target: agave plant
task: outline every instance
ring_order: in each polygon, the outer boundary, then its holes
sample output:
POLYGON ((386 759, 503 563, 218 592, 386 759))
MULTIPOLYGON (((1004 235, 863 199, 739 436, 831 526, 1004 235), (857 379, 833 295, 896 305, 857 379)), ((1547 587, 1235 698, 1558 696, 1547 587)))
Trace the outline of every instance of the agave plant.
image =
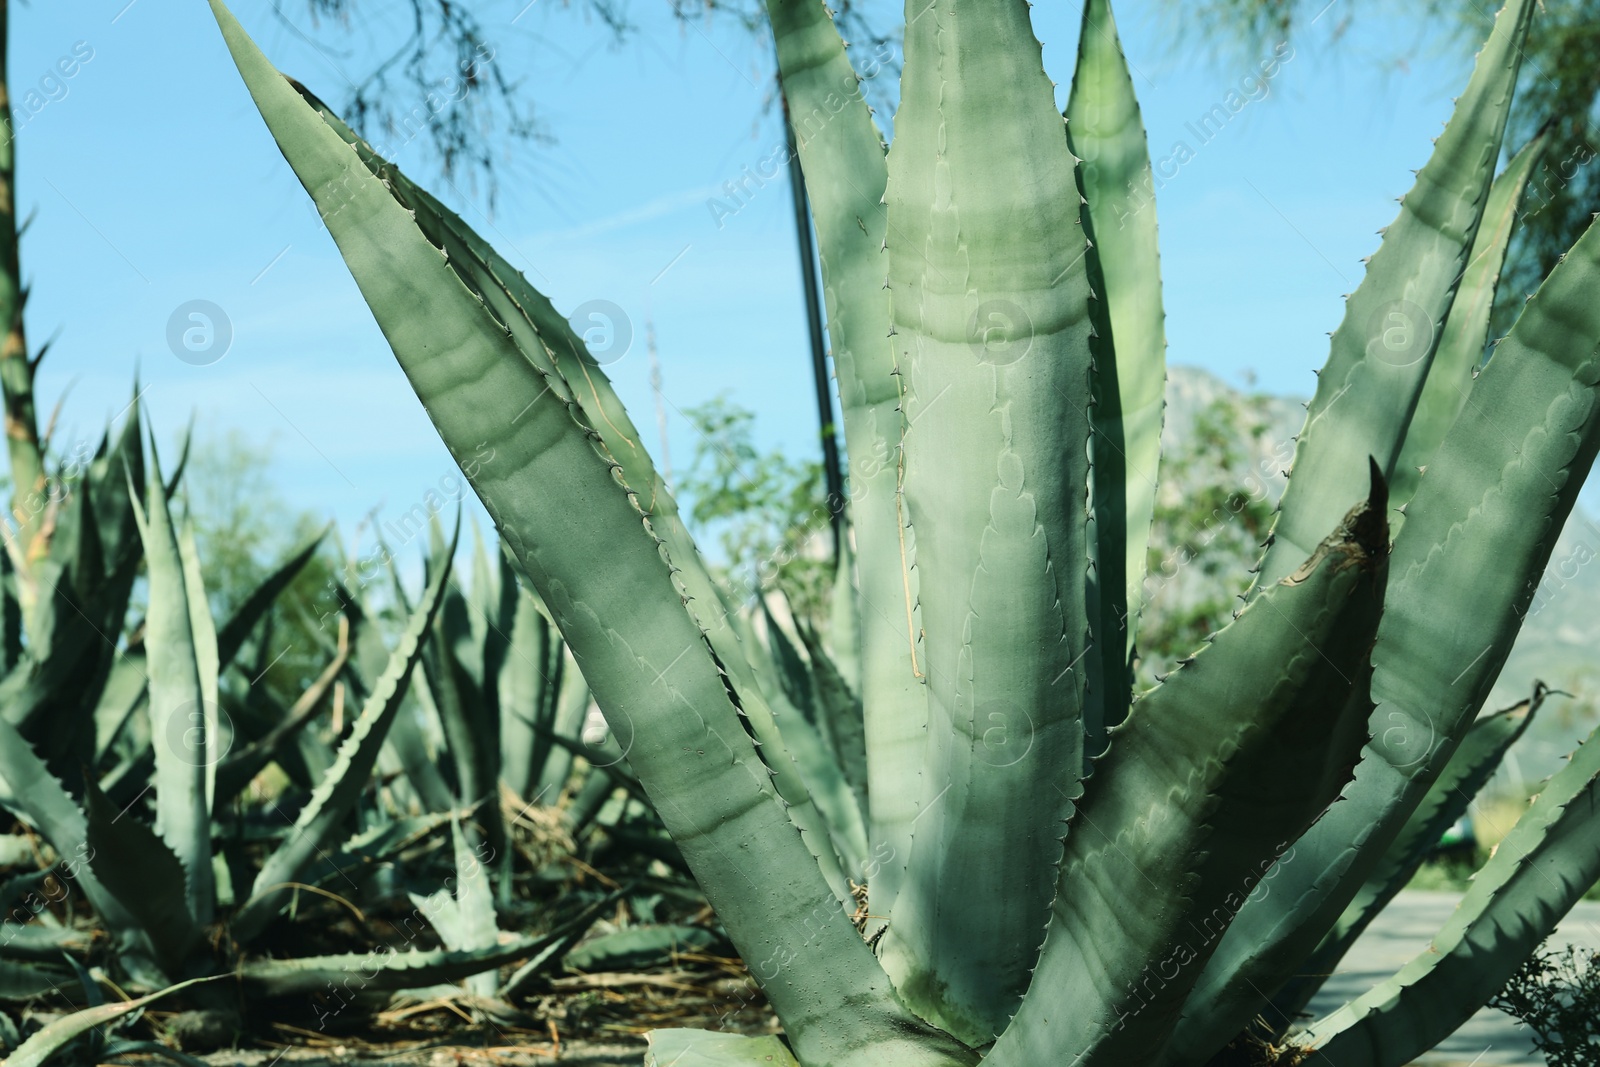
MULTIPOLYGON (((455 809, 418 818, 380 820, 362 803, 425 648, 433 648, 454 542, 439 539, 421 600, 407 615, 392 652, 378 634, 356 631, 370 673, 351 670, 348 642, 269 730, 249 722, 243 697, 220 683, 269 607, 316 550, 319 538, 292 556, 220 627, 213 621, 190 521, 169 505, 179 477, 164 482, 152 446, 148 476, 136 408, 117 444, 74 485, 38 576, 55 595, 35 608, 36 621, 6 683, 15 695, 0 723, 0 802, 41 837, 58 862, 0 884, 7 920, 0 944, 0 995, 21 1000, 58 987, 62 953, 74 965, 91 954, 90 935, 46 910, 80 892, 116 945, 120 977, 144 988, 233 967, 234 946, 247 945, 271 924, 300 888, 325 893, 320 884, 379 862, 427 833, 450 825, 455 809), (250 805, 240 802, 246 786, 272 761, 292 767, 296 741, 321 765, 314 786, 286 823, 276 798, 250 805), (111 639, 85 643, 80 626, 52 626, 54 613, 73 609, 101 633, 122 634, 133 575, 142 562, 148 575, 148 609, 126 648, 111 639), (361 708, 335 750, 306 729, 341 676, 361 695, 361 708), (229 937, 220 954, 213 924, 227 916, 229 937), (50 671, 58 663, 76 664, 76 676, 50 671)), ((393 989, 458 978, 541 953, 553 964, 583 929, 543 939, 498 936, 492 906, 487 912, 489 937, 457 937, 450 902, 430 901, 421 911, 445 942, 444 950, 378 955, 360 969, 362 988, 393 989)), ((235 969, 259 994, 287 993, 350 977, 350 960, 246 960, 235 969)), ((472 892, 485 875, 459 858, 465 831, 457 827, 457 893, 472 892)))
POLYGON ((1531 147, 1494 180, 1533 0, 1509 0, 1450 119, 1334 332, 1269 544, 1238 616, 1153 690, 1134 694, 1138 599, 1158 458, 1165 348, 1147 146, 1108 3, 1088 0, 1064 125, 1023 0, 909 0, 900 109, 886 150, 829 13, 818 0, 768 2, 818 236, 851 470, 864 808, 814 722, 797 712, 741 615, 721 597, 615 393, 562 315, 491 247, 265 59, 221 3, 211 0, 228 47, 273 136, 316 204, 410 381, 568 644, 639 780, 783 1023, 784 1040, 666 1030, 652 1039, 660 1064, 1203 1064, 1248 1041, 1253 1055, 1360 1065, 1405 1063, 1446 1036, 1497 989, 1600 873, 1600 744, 1575 752, 1487 864, 1430 950, 1356 1001, 1286 1037, 1297 981, 1382 899, 1432 815, 1418 814, 1445 775, 1466 782, 1504 724, 1464 746, 1599 444, 1600 234, 1581 237, 1480 369, 1494 284, 1531 147))
MULTIPOLYGON (((137 405, 118 433, 107 432, 94 456, 75 473, 64 470, 51 475, 60 495, 52 498, 44 554, 29 562, 27 581, 33 583, 32 610, 22 613, 9 578, 1 594, 6 620, 26 623, 8 630, 0 732, 0 803, 44 837, 61 869, 35 871, 7 881, 3 894, 9 903, 0 961, 7 996, 37 995, 61 982, 60 953, 84 953, 89 944, 82 930, 27 921, 76 883, 114 937, 131 974, 148 983, 160 979, 152 945, 137 919, 95 875, 83 806, 102 790, 119 798, 119 809, 149 790, 152 776, 161 776, 169 803, 179 790, 167 761, 157 773, 157 714, 151 710, 146 622, 126 628, 135 577, 147 558, 140 525, 147 501, 146 460, 137 405), (19 886, 36 882, 40 890, 20 899, 19 886)), ((218 630, 205 615, 212 667, 226 667, 277 595, 309 557, 313 544, 279 569, 218 630)), ((161 529, 179 554, 179 568, 195 567, 192 530, 168 522, 161 529)), ((201 703, 171 704, 173 735, 181 738, 201 703)), ((157 475, 155 488, 164 520, 167 489, 157 475)), ((188 447, 171 480, 178 483, 188 447)), ((239 736, 241 753, 251 749, 239 736)))
MULTIPOLYGON (((597 912, 587 907, 551 909, 547 889, 564 880, 562 847, 596 869, 628 872, 661 858, 680 868, 682 864, 626 765, 618 739, 585 730, 590 693, 535 592, 517 582, 502 553, 491 553, 475 530, 468 586, 449 580, 411 685, 421 714, 396 716, 378 767, 394 788, 404 788, 399 822, 409 833, 430 830, 470 809, 482 831, 454 826, 456 899, 410 893, 450 949, 490 951, 500 946, 499 924, 514 925, 535 918, 564 932, 503 983, 486 970, 468 982, 477 994, 512 999, 543 973, 564 962, 585 970, 608 970, 609 940, 605 935, 587 940, 581 953, 571 951, 597 912), (528 851, 527 892, 518 892, 512 874, 518 827, 536 807, 556 815, 556 855, 528 851)), ((335 595, 351 617, 359 691, 389 656, 379 620, 387 613, 360 587, 339 586, 335 595)), ((687 926, 630 926, 621 941, 635 945, 631 958, 683 941, 687 926)), ((412 609, 387 546, 379 546, 390 581, 390 598, 402 623, 412 609)), ((643 913, 650 890, 602 897, 622 901, 643 913)), ((446 554, 444 535, 436 523, 432 532, 434 557, 446 554)), ((698 928, 690 937, 708 945, 711 931, 698 928)), ((378 831, 391 840, 398 836, 390 826, 378 831)))
POLYGON ((465 980, 471 992, 508 1002, 527 994, 562 963, 594 971, 660 960, 686 944, 705 949, 719 941, 714 929, 651 921, 593 933, 601 908, 616 903, 637 918, 670 918, 651 898, 664 890, 686 896, 682 912, 702 907, 682 878, 632 878, 622 892, 587 887, 555 896, 572 878, 560 849, 572 847, 589 866, 613 869, 642 855, 682 866, 612 741, 591 746, 579 738, 589 693, 537 598, 475 537, 469 590, 452 581, 455 541, 436 522, 419 595, 407 592, 386 549, 388 598, 373 598, 367 583, 330 579, 334 608, 296 633, 325 641, 326 665, 287 708, 260 681, 283 651, 271 625, 304 603, 283 595, 327 542, 326 531, 292 553, 228 614, 214 617, 193 526, 179 492, 189 447, 165 476, 135 401, 124 424, 78 463, 50 472, 51 504, 34 559, 22 560, 23 540, 8 540, 0 599, 0 801, 21 831, 0 837, 0 1000, 23 1003, 58 991, 78 972, 88 1008, 30 1031, 0 1014, 0 1056, 20 1064, 163 1050, 147 1041, 105 1041, 104 1030, 133 1022, 153 998, 192 989, 181 1001, 214 1009, 265 997, 307 1000, 324 1022, 360 995, 377 1004, 391 994, 465 980), (333 898, 361 918, 362 951, 336 952, 304 922, 305 902, 333 898), (150 995, 107 1006, 87 969, 98 961, 116 987, 150 995), (356 714, 322 718, 348 694, 356 714), (531 822, 541 834, 533 851, 519 827, 531 822))
MULTIPOLYGON (((183 976, 216 913, 218 898, 212 840, 213 817, 276 752, 276 744, 242 743, 231 761, 223 759, 233 739, 219 716, 219 672, 233 657, 255 619, 217 631, 206 596, 191 525, 175 522, 157 462, 146 487, 134 487, 129 469, 122 471, 128 505, 148 574, 149 606, 142 627, 142 657, 120 661, 143 682, 136 700, 118 687, 108 697, 126 718, 142 708, 141 754, 126 762, 150 761, 154 773, 139 792, 153 795, 156 830, 106 796, 105 785, 125 779, 120 767, 104 778, 78 775, 67 788, 52 772, 42 753, 9 722, 0 722, 0 778, 6 786, 6 805, 35 826, 57 854, 70 861, 69 876, 78 882, 102 919, 124 942, 123 959, 135 975, 183 976)), ((394 716, 426 630, 439 604, 447 565, 438 565, 434 584, 326 780, 263 869, 234 923, 246 935, 284 903, 283 882, 294 882, 345 819, 366 783, 388 720, 394 716)), ((108 749, 127 724, 115 717, 102 739, 108 749)), ((317 704, 332 680, 327 676, 308 692, 307 705, 317 704)), ((296 570, 310 552, 303 552, 289 565, 296 570)), ((58 647, 35 643, 39 655, 58 647)))

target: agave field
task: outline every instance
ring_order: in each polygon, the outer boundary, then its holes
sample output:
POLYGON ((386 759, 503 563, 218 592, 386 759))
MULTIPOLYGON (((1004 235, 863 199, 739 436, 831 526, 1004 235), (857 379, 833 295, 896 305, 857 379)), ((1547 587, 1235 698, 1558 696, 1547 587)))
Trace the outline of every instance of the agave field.
POLYGON ((818 0, 766 2, 814 223, 849 466, 847 532, 821 619, 719 582, 601 366, 564 316, 492 246, 264 55, 220 0, 209 0, 223 41, 276 145, 316 206, 406 377, 495 524, 490 538, 435 520, 420 578, 386 550, 375 582, 331 580, 333 607, 310 622, 324 666, 288 707, 259 688, 285 592, 337 538, 309 542, 225 617, 215 614, 185 498, 183 455, 163 465, 136 400, 81 471, 16 479, 60 489, 46 520, 22 522, 4 564, 0 804, 10 813, 0 998, 59 1009, 0 1015, 7 1064, 133 1062, 261 1039, 347 1033, 442 1002, 504 1047, 560 1044, 559 1028, 625 986, 721 992, 620 1008, 656 1067, 1402 1065, 1435 1048, 1486 1003, 1525 1000, 1539 946, 1600 877, 1600 744, 1581 745, 1544 784, 1423 953, 1357 998, 1319 1017, 1308 1009, 1324 981, 1458 821, 1550 693, 1532 678, 1516 707, 1485 707, 1600 443, 1600 233, 1581 236, 1484 360, 1499 271, 1541 142, 1502 144, 1535 0, 1506 0, 1446 126, 1347 304, 1294 447, 1290 476, 1248 589, 1225 624, 1151 687, 1139 682, 1141 617, 1159 488, 1166 346, 1147 140, 1108 0, 1088 0, 1064 116, 1023 0, 908 0, 895 136, 886 146, 830 11, 818 0))

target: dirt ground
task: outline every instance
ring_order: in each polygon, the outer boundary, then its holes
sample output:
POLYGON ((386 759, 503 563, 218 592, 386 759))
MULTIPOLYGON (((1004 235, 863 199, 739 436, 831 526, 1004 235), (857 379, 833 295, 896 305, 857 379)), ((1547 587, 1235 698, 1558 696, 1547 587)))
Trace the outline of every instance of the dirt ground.
POLYGON ((380 1063, 411 1067, 474 1067, 479 1064, 503 1067, 546 1067, 554 1063, 584 1067, 641 1067, 645 1043, 642 1039, 625 1043, 577 1041, 563 1042, 558 1053, 552 1043, 505 1047, 474 1047, 451 1044, 403 1048, 395 1046, 334 1047, 325 1050, 301 1047, 278 1050, 241 1050, 212 1053, 200 1058, 219 1067, 336 1067, 380 1063))
MULTIPOLYGON (((564 1063, 584 1067, 642 1067, 646 1030, 657 1027, 737 1028, 749 1032, 773 1032, 776 1022, 735 961, 706 957, 664 972, 562 978, 514 1018, 489 1018, 483 1003, 466 996, 391 1005, 373 1015, 347 1019, 350 1029, 343 1033, 312 1030, 310 1018, 272 1025, 270 1037, 257 1028, 255 1047, 214 1052, 198 1057, 217 1067, 327 1067, 380 1063, 411 1067, 530 1067, 564 1063)), ((1391 906, 1348 956, 1313 1008, 1325 1012, 1388 976, 1428 942, 1456 904, 1455 894, 1405 893, 1391 906)), ((1485 1009, 1437 1049, 1418 1061, 1418 1067, 1519 1067, 1541 1063, 1525 1031, 1508 1015, 1485 1009)), ((1600 948, 1600 902, 1580 905, 1562 925, 1557 938, 1600 948)))
MULTIPOLYGON (((673 968, 641 973, 609 973, 555 978, 544 991, 518 1007, 467 995, 409 995, 358 1011, 288 1017, 276 1010, 226 1031, 246 1033, 239 1047, 201 1054, 190 1044, 190 1053, 217 1067, 321 1067, 380 1063, 416 1067, 470 1067, 474 1065, 520 1067, 557 1063, 596 1067, 641 1067, 648 1029, 671 1027, 737 1030, 750 1033, 775 1033, 778 1023, 738 961, 708 956, 680 956, 673 968)), ((150 1026, 169 1041, 185 1046, 183 1034, 203 1030, 188 1013, 150 1012, 150 1026)))

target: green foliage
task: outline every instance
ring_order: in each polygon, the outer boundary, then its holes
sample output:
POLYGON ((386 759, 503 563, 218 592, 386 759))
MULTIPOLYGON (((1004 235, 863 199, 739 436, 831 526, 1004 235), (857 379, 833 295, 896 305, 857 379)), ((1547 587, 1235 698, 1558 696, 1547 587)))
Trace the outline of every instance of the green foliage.
POLYGON ((753 593, 775 588, 807 619, 821 618, 832 579, 828 513, 822 505, 822 471, 819 462, 790 460, 780 449, 762 450, 754 440, 754 414, 722 396, 683 411, 697 435, 689 464, 677 473, 675 490, 688 502, 690 520, 717 541, 723 581, 732 588, 742 590, 759 583, 753 593))
MULTIPOLYGON (((586 888, 552 898, 567 880, 555 865, 581 849, 587 870, 664 854, 664 832, 640 811, 569 813, 559 806, 593 780, 600 802, 618 788, 614 772, 590 766, 602 750, 578 740, 589 692, 538 602, 478 539, 469 584, 451 581, 455 541, 438 536, 415 608, 388 556, 368 571, 334 566, 322 531, 297 544, 277 534, 239 530, 240 552, 220 572, 206 567, 196 526, 217 546, 231 526, 259 521, 211 497, 210 525, 196 524, 178 469, 165 481, 134 412, 82 478, 68 483, 60 531, 35 577, 53 597, 40 602, 4 685, 14 694, 0 723, 0 801, 39 844, 7 851, 4 864, 26 870, 0 883, 6 931, 0 942, 0 998, 23 1000, 60 990, 62 953, 74 968, 95 962, 136 994, 191 976, 224 975, 254 996, 303 996, 362 988, 377 993, 465 980, 482 997, 527 996, 540 974, 559 966, 611 898, 586 888), (369 917, 397 925, 404 943, 341 953, 350 941, 307 929, 342 907, 370 934, 369 917), (444 782, 436 767, 452 746, 490 757, 484 783, 444 782), (283 639, 304 643, 309 679, 264 680, 283 639), (449 691, 469 733, 449 739, 437 711, 449 691), (117 641, 93 642, 72 622, 89 608, 117 641), (313 615, 309 588, 314 580, 334 585, 334 609, 313 615), (430 677, 417 668, 425 655, 451 671, 430 677), (254 555, 269 545, 288 556, 265 566, 254 555), (502 985, 500 968, 521 963, 516 986, 502 985), (396 921, 394 901, 411 898, 415 909, 396 921), (376 576, 393 583, 384 597, 370 597, 376 576), (209 572, 230 590, 224 599, 206 580, 209 572), (528 728, 502 745, 508 722, 528 728), (549 931, 536 937, 502 934, 517 928, 549 931), (83 756, 54 767, 50 753, 83 756), (142 566, 146 578, 136 599, 133 578, 142 566), (503 797, 500 781, 521 783, 503 797)), ((156 1043, 96 1038, 113 1018, 132 1022, 147 999, 105 1007, 91 982, 88 1009, 21 1041, 10 1063, 66 1055, 97 1059, 152 1051, 188 1063, 156 1043)), ((233 468, 248 486, 251 464, 233 468)))
POLYGON ((242 938, 254 937, 286 905, 302 871, 345 822, 365 789, 389 730, 399 712, 409 681, 419 662, 427 634, 439 610, 455 544, 453 537, 447 549, 433 555, 429 585, 343 742, 326 778, 320 782, 289 834, 260 868, 247 900, 233 923, 242 938))
POLYGON ((1143 620, 1138 639, 1141 675, 1148 684, 1226 623, 1238 605, 1234 586, 1270 531, 1275 501, 1256 466, 1260 447, 1272 426, 1266 398, 1258 394, 1214 396, 1193 416, 1193 428, 1176 447, 1168 447, 1163 458, 1161 488, 1157 491, 1142 588, 1143 620))
MULTIPOLYGON (((205 585, 218 620, 227 620, 268 579, 280 562, 319 535, 324 524, 287 501, 271 475, 273 451, 270 442, 255 441, 233 428, 199 438, 185 474, 186 500, 204 573, 205 585)), ((271 665, 260 682, 278 704, 289 706, 326 665, 326 636, 315 628, 326 590, 338 566, 326 545, 293 574, 288 586, 273 600, 266 631, 251 636, 269 639, 271 665)))
MULTIPOLYGON (((1496 333, 1504 332, 1515 319, 1519 301, 1538 286, 1591 221, 1593 204, 1600 189, 1600 174, 1593 165, 1600 133, 1595 120, 1595 102, 1600 99, 1600 35, 1596 29, 1600 11, 1591 0, 1564 0, 1546 5, 1529 36, 1530 75, 1522 80, 1513 129, 1523 139, 1548 126, 1544 159, 1529 178, 1530 190, 1518 214, 1519 228, 1508 254, 1505 282, 1495 302, 1496 333)), ((1460 21, 1470 24, 1468 9, 1463 8, 1460 21)))
MULTIPOLYGON (((552 305, 475 233, 266 60, 219 1, 212 1, 225 41, 268 128, 322 215, 404 371, 586 678, 610 729, 610 775, 585 779, 574 806, 618 831, 645 796, 786 1027, 783 1048, 674 1032, 659 1048, 720 1064, 787 1055, 804 1065, 1200 1065, 1252 1027, 1370 883, 1381 898, 1446 809, 1433 787, 1472 791, 1515 725, 1470 734, 1600 444, 1600 231, 1585 232, 1480 374, 1460 383, 1461 351, 1389 345, 1395 310, 1476 332, 1489 269, 1457 300, 1475 249, 1496 255, 1510 233, 1488 205, 1515 201, 1520 178, 1493 182, 1533 2, 1510 0, 1432 157, 1346 308, 1246 605, 1156 687, 1135 697, 1127 678, 1133 610, 1116 602, 1145 582, 1145 510, 1162 506, 1133 476, 1132 458, 1158 450, 1160 315, 1147 239, 1113 238, 1104 206, 1149 164, 1108 3, 1087 4, 1080 63, 1066 132, 1021 0, 912 0, 895 142, 886 152, 826 9, 811 0, 772 0, 768 7, 815 218, 851 467, 856 574, 843 570, 825 607, 834 639, 860 634, 860 650, 831 651, 801 610, 790 639, 773 604, 752 621, 719 589, 602 370, 552 305), (1437 365, 1471 396, 1444 432, 1408 433, 1437 365), (1388 492, 1408 439, 1421 476, 1397 523, 1388 492), (1079 172, 1071 115, 1101 155, 1079 172)), ((1557 774, 1483 870, 1431 951, 1295 1040, 1343 1064, 1398 1065, 1432 1046, 1492 994, 1598 876, 1594 743, 1557 774)), ((464 801, 482 793, 469 687, 438 693, 445 678, 482 684, 490 650, 462 608, 505 619, 487 564, 446 618, 442 661, 426 671, 464 801)), ((737 447, 701 466, 706 518, 733 522, 755 502, 792 510, 795 471, 772 463, 753 486, 736 473, 759 458, 741 414, 721 406, 705 422, 737 447)), ((1201 507, 1243 540, 1265 527, 1263 504, 1225 488, 1166 505, 1180 548, 1201 507)), ((1240 463, 1228 413, 1201 411, 1198 431, 1222 469, 1240 463)), ((783 544, 784 526, 734 535, 731 548, 783 544)))

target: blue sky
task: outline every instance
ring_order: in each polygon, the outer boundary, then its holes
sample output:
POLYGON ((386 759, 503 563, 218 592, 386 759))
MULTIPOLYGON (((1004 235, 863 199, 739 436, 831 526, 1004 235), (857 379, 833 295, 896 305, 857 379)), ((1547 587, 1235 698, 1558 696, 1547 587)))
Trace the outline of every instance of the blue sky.
MULTIPOLYGON (((235 427, 275 448, 275 477, 293 504, 338 519, 347 531, 370 509, 392 518, 450 479, 455 469, 395 364, 331 242, 253 109, 201 0, 100 0, 13 8, 11 90, 18 100, 76 49, 93 53, 19 132, 19 207, 38 211, 22 250, 34 287, 26 318, 34 345, 59 331, 38 383, 42 410, 68 390, 58 441, 68 448, 126 405, 136 361, 154 424, 170 439, 194 413, 204 437, 235 427), (195 299, 218 304, 231 324, 232 344, 222 360, 200 367, 175 358, 166 340, 173 311, 195 299)), ((641 32, 619 49, 592 17, 548 0, 479 3, 496 56, 537 105, 554 145, 515 150, 492 219, 469 188, 441 184, 421 144, 401 148, 398 162, 466 216, 566 312, 592 299, 616 303, 632 322, 633 345, 610 369, 640 426, 654 426, 644 335, 647 318, 659 337, 673 459, 682 464, 695 442, 679 412, 723 392, 757 413, 762 442, 811 455, 815 423, 788 190, 780 177, 720 225, 708 201, 783 140, 767 99, 769 52, 727 19, 681 26, 659 0, 633 0, 629 13, 641 32)), ((1126 1, 1117 9, 1156 160, 1175 159, 1158 193, 1171 361, 1204 366, 1236 383, 1252 372, 1263 389, 1308 394, 1342 304, 1439 129, 1470 70, 1470 56, 1454 42, 1422 46, 1424 26, 1364 8, 1346 24, 1352 0, 1338 0, 1301 36, 1264 93, 1247 81, 1261 58, 1241 50, 1233 60, 1176 40, 1167 0, 1126 1), (1189 126, 1232 91, 1257 96, 1204 144, 1189 126)), ((236 0, 235 11, 278 65, 333 102, 372 60, 405 0, 366 0, 372 33, 326 33, 320 54, 282 26, 265 0, 236 0)), ((1048 69, 1067 91, 1081 7, 1054 0, 1034 7, 1048 69)))

